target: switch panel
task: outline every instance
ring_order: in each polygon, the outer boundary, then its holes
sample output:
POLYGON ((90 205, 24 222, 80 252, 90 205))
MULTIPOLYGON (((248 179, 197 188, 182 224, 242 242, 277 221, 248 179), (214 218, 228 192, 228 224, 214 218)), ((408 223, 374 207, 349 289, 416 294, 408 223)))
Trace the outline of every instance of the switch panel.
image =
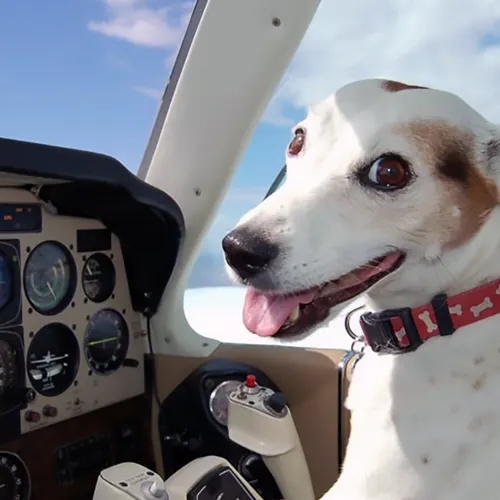
POLYGON ((109 467, 112 463, 112 457, 111 444, 109 438, 104 435, 100 435, 87 438, 64 446, 55 450, 56 464, 56 472, 60 483, 65 484, 71 484, 88 474, 98 473, 103 469, 109 467))

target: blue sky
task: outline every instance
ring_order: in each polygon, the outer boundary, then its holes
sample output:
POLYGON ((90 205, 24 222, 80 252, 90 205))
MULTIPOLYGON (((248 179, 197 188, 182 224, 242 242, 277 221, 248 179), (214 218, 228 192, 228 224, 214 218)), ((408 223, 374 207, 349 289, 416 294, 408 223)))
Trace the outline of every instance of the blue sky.
MULTIPOLYGON (((10 137, 107 153, 119 159, 133 172, 138 168, 168 75, 192 7, 192 0, 25 0, 0 2, 0 136, 10 137)), ((303 117, 303 109, 350 81, 363 78, 382 77, 448 90, 457 93, 490 119, 500 123, 500 104, 497 87, 500 80, 500 3, 489 0, 443 0, 415 5, 405 0, 338 2, 334 0, 322 0, 320 7, 272 102, 256 130, 227 196, 205 241, 203 252, 192 274, 191 286, 227 283, 222 267, 220 239, 243 213, 258 202, 282 165, 284 149, 289 138, 290 123, 303 117)))
MULTIPOLYGON (((54 0, 48 3, 35 0, 21 2, 3 2, 0 8, 0 136, 73 147, 106 153, 120 159, 132 172, 137 170, 157 109, 190 9, 190 4, 181 5, 163 1, 113 0, 54 0)), ((193 283, 197 285, 226 282, 220 259, 220 236, 234 221, 234 215, 227 221, 223 214, 242 213, 257 202, 282 165, 284 148, 289 137, 289 128, 263 123, 256 130, 250 146, 235 177, 229 194, 205 246, 204 255, 194 270, 193 283)))

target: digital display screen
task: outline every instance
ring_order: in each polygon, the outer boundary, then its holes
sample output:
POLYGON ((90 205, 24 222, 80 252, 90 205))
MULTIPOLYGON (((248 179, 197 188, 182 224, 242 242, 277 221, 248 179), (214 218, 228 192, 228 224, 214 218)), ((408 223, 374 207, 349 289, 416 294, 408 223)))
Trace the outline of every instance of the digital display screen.
POLYGON ((42 228, 42 213, 40 204, 6 203, 0 203, 0 233, 13 233, 22 232, 26 233, 41 232, 42 228))

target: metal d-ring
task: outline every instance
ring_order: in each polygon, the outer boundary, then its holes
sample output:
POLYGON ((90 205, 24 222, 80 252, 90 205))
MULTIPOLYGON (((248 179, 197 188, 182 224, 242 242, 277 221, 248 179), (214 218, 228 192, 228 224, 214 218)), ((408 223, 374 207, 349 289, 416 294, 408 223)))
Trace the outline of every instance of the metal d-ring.
POLYGON ((345 328, 349 336, 355 341, 359 339, 358 335, 356 335, 350 326, 350 320, 353 314, 358 311, 365 308, 367 306, 363 305, 357 307, 353 309, 346 315, 344 323, 345 328))

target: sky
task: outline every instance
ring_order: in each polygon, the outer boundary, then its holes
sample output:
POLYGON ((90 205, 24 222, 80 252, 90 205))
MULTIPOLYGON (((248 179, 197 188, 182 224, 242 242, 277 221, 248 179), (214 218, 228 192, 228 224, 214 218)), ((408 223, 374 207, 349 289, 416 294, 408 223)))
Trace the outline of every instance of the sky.
MULTIPOLYGON (((20 0, 0 3, 0 136, 92 150, 114 156, 133 172, 137 171, 162 94, 192 9, 192 1, 162 0, 20 0)), ((258 126, 233 180, 231 187, 207 236, 190 280, 191 287, 229 284, 223 270, 220 240, 246 210, 258 203, 284 162, 284 150, 290 137, 290 127, 304 116, 306 108, 352 80, 377 77, 394 79, 455 92, 492 121, 500 121, 500 3, 495 0, 386 0, 359 0, 353 1, 323 0, 305 37, 258 126)))

